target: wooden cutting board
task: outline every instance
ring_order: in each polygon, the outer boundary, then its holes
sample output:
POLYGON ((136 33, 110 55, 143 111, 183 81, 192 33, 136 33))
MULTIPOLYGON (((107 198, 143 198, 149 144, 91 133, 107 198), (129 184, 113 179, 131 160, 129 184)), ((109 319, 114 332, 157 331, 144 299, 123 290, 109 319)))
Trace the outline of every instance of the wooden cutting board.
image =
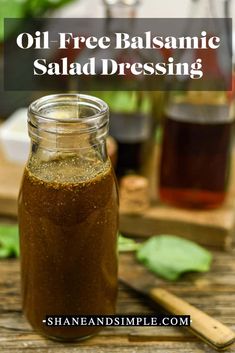
POLYGON ((152 201, 151 206, 140 215, 136 215, 132 214, 131 210, 120 211, 120 231, 125 234, 135 236, 148 237, 153 235, 170 234, 181 236, 199 243, 200 244, 221 249, 230 249, 232 244, 235 231, 235 149, 233 152, 231 167, 230 182, 228 196, 223 206, 217 209, 211 210, 190 210, 182 209, 165 205, 157 200, 157 186, 156 173, 154 171, 158 170, 158 164, 160 152, 158 147, 154 152, 154 158, 151 157, 144 173, 150 181, 150 185, 152 201))
MULTIPOLYGON (((232 171, 230 189, 228 197, 223 207, 215 210, 198 211, 192 210, 185 210, 167 206, 160 203, 154 202, 150 208, 141 215, 133 215, 131 213, 120 213, 120 231, 126 234, 137 236, 148 236, 162 234, 173 234, 185 237, 201 244, 215 247, 223 249, 230 249, 235 227, 235 166, 232 171)), ((23 166, 14 164, 9 162, 4 159, 3 155, 0 150, 0 215, 17 216, 17 199, 23 170, 23 166)))
POLYGON ((3 154, 0 149, 0 214, 2 215, 17 216, 17 199, 21 180, 23 172, 23 166, 8 162, 4 159, 3 154))

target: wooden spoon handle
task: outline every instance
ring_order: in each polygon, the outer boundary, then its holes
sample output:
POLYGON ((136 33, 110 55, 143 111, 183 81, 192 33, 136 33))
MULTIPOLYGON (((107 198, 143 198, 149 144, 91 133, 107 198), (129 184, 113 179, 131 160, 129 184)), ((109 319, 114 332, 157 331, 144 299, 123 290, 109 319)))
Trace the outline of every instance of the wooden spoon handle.
POLYGON ((177 315, 190 315, 191 319, 191 324, 190 329, 198 336, 212 346, 217 349, 225 349, 231 345, 235 340, 235 333, 229 328, 218 321, 209 316, 205 313, 181 299, 164 289, 160 288, 152 288, 149 293, 150 297, 167 311, 172 314, 177 315))

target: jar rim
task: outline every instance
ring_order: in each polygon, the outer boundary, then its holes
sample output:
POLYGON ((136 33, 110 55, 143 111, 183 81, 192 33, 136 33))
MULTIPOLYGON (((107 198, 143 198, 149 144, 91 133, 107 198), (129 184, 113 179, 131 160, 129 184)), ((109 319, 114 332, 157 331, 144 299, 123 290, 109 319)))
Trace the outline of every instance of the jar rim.
POLYGON ((81 121, 84 122, 91 122, 103 115, 107 115, 109 113, 109 109, 108 105, 104 101, 99 98, 95 96, 85 94, 75 93, 60 93, 48 95, 41 97, 34 101, 29 105, 28 112, 28 117, 34 116, 47 121, 65 123, 77 123, 81 121), (79 117, 73 118, 61 118, 49 116, 43 112, 43 108, 45 109, 47 105, 52 104, 56 105, 56 103, 62 102, 66 100, 68 104, 76 101, 78 105, 89 106, 96 109, 97 113, 91 115, 86 117, 80 118, 79 117))

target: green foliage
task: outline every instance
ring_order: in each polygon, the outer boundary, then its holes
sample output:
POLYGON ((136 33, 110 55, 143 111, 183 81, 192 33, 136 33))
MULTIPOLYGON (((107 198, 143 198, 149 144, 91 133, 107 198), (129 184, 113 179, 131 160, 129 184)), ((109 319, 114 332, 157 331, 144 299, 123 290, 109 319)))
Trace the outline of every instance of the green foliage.
POLYGON ((210 269, 212 258, 211 254, 205 249, 193 242, 185 239, 170 235, 153 236, 142 244, 137 253, 137 259, 147 267, 151 271, 163 278, 170 280, 177 280, 183 273, 192 271, 205 272, 210 269))
POLYGON ((33 17, 42 16, 46 11, 50 10, 54 10, 65 5, 74 0, 26 0, 25 3, 25 14, 31 17, 33 17))
POLYGON ((134 240, 126 237, 125 237, 119 233, 118 240, 118 251, 121 252, 136 251, 140 246, 141 245, 134 240))
POLYGON ((93 94, 97 95, 106 102, 109 106, 111 113, 137 114, 139 113, 148 114, 151 110, 151 105, 150 96, 144 92, 128 91, 100 91, 93 94))
MULTIPOLYGON (((4 18, 27 18, 38 17, 43 16, 46 12, 50 10, 54 10, 65 5, 70 2, 75 0, 0 0, 0 42, 2 42, 4 38, 4 23, 4 18)), ((7 38, 12 33, 6 33, 5 38, 7 38)))
POLYGON ((19 243, 18 226, 14 225, 1 225, 0 228, 0 258, 4 258, 16 256, 17 258, 19 255, 19 243))

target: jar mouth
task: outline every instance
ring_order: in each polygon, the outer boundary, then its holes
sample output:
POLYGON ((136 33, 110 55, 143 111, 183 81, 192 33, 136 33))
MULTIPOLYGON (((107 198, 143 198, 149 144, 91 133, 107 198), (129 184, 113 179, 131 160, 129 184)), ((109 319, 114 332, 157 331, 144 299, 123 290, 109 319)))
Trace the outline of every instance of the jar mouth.
POLYGON ((86 148, 97 145, 104 141, 107 135, 109 126, 109 109, 107 104, 99 98, 93 96, 82 94, 55 94, 42 97, 35 101, 29 106, 28 115, 28 129, 31 140, 36 143, 40 143, 44 148, 51 149, 69 149, 86 148))
POLYGON ((103 116, 107 116, 108 120, 109 109, 107 104, 102 100, 94 96, 83 94, 73 94, 58 94, 48 95, 40 98, 30 104, 28 111, 28 117, 30 122, 32 118, 37 118, 40 120, 63 123, 90 123, 94 122, 103 116))

